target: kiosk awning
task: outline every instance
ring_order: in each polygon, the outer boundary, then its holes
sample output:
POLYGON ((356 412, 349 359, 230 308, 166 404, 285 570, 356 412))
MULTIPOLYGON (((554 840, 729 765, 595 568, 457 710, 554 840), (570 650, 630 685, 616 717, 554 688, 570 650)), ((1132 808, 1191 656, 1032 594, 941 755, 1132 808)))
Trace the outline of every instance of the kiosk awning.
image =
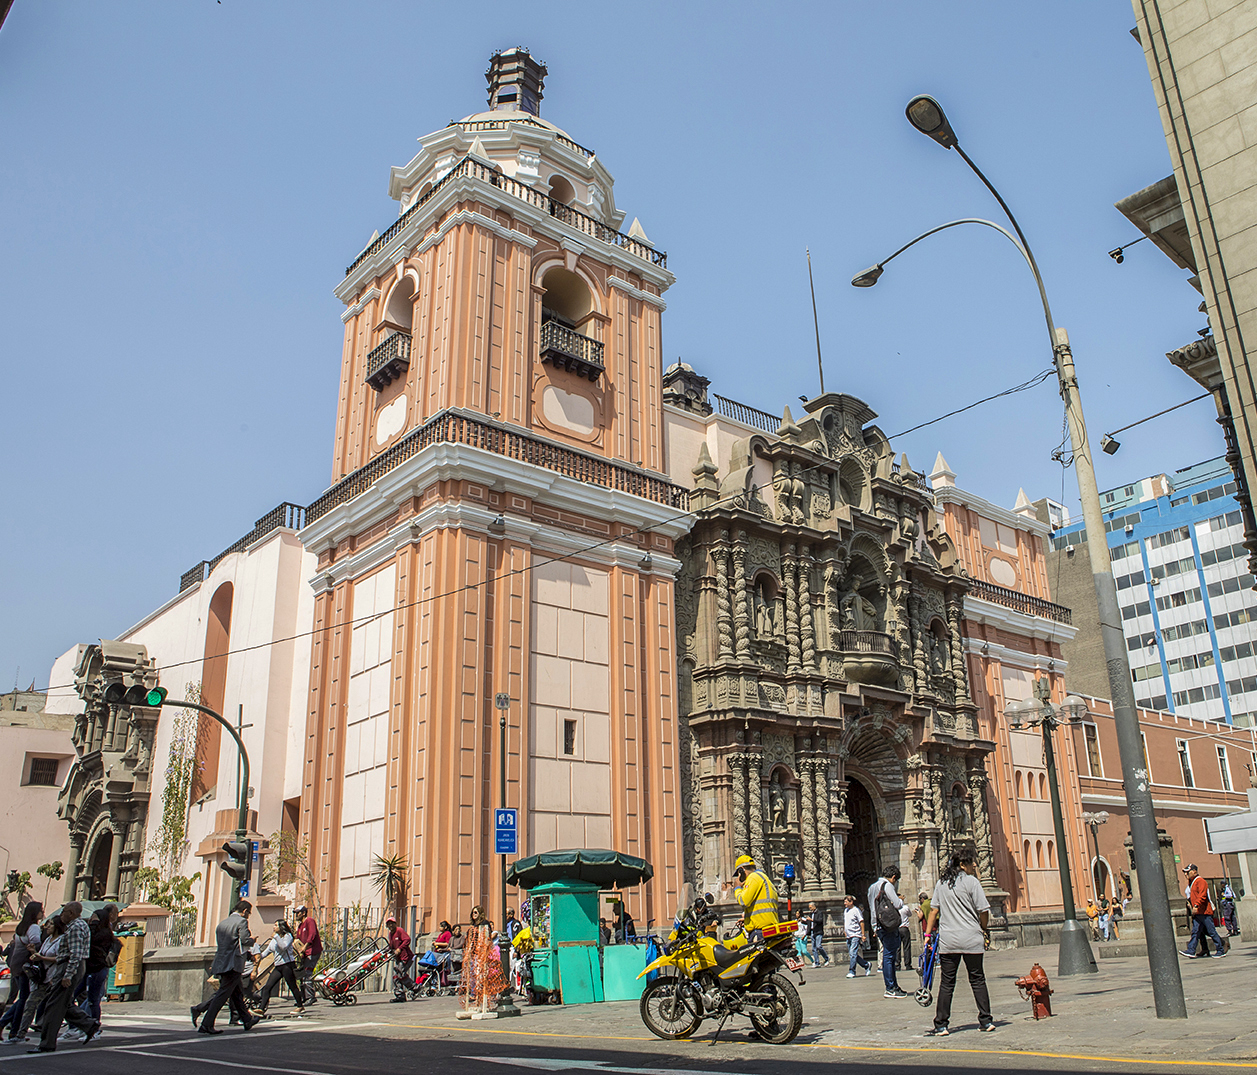
POLYGON ((605 889, 614 887, 621 888, 635 885, 653 878, 653 867, 644 859, 607 849, 568 849, 546 852, 518 860, 509 869, 506 881, 525 890, 547 882, 566 880, 584 881, 605 889))

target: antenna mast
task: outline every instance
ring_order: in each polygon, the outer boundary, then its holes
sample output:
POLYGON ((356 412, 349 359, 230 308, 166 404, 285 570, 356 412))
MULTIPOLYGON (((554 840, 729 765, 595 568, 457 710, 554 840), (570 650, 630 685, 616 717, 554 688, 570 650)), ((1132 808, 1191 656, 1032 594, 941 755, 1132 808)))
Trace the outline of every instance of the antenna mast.
POLYGON ((819 332, 819 324, 816 304, 814 284, 810 254, 810 248, 806 249, 807 256, 814 320, 816 338, 820 391, 821 395, 825 395, 823 365, 819 332))

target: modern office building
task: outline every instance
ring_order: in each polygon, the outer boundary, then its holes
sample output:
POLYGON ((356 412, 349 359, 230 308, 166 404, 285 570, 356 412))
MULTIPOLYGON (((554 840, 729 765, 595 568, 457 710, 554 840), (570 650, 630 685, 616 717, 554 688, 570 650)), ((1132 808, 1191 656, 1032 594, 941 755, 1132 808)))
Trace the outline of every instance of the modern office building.
MULTIPOLYGON (((1234 475, 1223 457, 1167 474, 1157 475, 1102 493, 1101 498, 1137 702, 1141 707, 1247 726, 1257 722, 1257 651, 1254 646, 1257 600, 1242 541, 1244 527, 1234 475)), ((1063 648, 1071 666, 1071 683, 1076 690, 1105 698, 1109 694, 1083 525, 1079 519, 1060 526, 1052 535, 1049 568, 1055 599, 1073 608, 1080 634, 1063 648)))

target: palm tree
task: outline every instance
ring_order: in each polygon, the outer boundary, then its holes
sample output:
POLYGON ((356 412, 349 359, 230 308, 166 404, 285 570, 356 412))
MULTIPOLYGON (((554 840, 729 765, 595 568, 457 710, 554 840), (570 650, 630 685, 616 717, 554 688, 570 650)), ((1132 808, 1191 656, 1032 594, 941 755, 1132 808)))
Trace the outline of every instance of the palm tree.
POLYGON ((408 870, 408 864, 405 855, 400 853, 389 856, 375 855, 371 870, 373 886, 380 892, 382 899, 382 907, 386 914, 391 910, 400 915, 400 905, 405 896, 408 870))

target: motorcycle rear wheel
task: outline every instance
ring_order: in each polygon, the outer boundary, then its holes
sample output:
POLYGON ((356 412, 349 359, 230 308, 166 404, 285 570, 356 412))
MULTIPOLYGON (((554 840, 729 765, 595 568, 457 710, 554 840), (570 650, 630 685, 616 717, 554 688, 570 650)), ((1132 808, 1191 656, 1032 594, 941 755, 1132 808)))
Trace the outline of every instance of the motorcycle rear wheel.
POLYGON ((770 1020, 752 1013, 749 1017, 756 1031, 765 1042, 773 1044, 786 1044, 793 1040, 801 1028, 803 1019, 803 1010, 801 1000, 793 984, 781 974, 773 974, 757 984, 753 991, 770 994, 773 998, 774 1015, 770 1020))
POLYGON ((668 1040, 686 1038, 693 1034, 702 1021, 701 1011, 696 1015, 692 1007, 693 998, 687 998, 687 988, 684 978, 666 977, 649 984, 643 992, 639 1005, 641 1017, 645 1026, 657 1037, 668 1040))

